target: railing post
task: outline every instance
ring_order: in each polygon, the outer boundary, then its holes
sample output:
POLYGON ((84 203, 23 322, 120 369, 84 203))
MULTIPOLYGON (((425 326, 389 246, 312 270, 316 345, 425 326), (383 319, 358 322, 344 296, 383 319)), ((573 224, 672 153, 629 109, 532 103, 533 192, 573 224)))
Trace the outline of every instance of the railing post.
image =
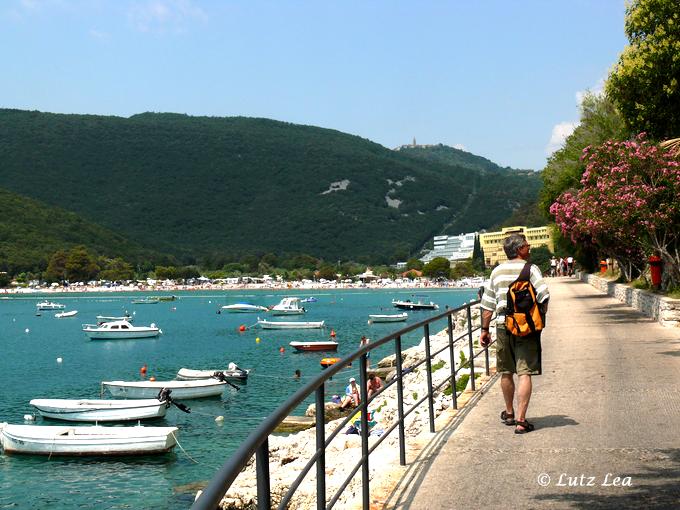
POLYGON ((257 502, 258 510, 271 510, 270 491, 269 455, 268 446, 268 438, 265 438, 262 444, 256 448, 256 469, 257 491, 257 502))
POLYGON ((325 414, 324 391, 324 385, 323 383, 316 389, 316 448, 320 453, 316 463, 317 493, 317 510, 324 510, 326 505, 325 457, 325 414))
POLYGON ((466 307, 467 315, 468 336, 469 344, 469 362, 471 387, 472 391, 475 391, 475 384, 474 361, 474 348, 472 336, 471 309, 469 302, 466 307))
POLYGON ((361 428, 362 464, 362 501, 364 510, 369 510, 370 506, 369 469, 369 451, 368 438, 369 434, 368 425, 368 404, 367 385, 368 381, 367 374, 367 359, 365 355, 360 357, 360 381, 361 385, 360 389, 361 403, 359 407, 361 410, 361 428))
POLYGON ((403 396, 403 377, 401 351, 401 338, 399 335, 395 340, 395 354, 397 386, 397 397, 398 423, 399 444, 400 456, 400 465, 405 467, 406 463, 405 434, 404 419, 403 396))
POLYGON ((452 405, 454 409, 457 409, 457 400, 456 381, 455 377, 456 371, 455 362, 456 364, 454 347, 453 338, 453 327, 454 327, 451 313, 448 316, 448 330, 449 344, 450 366, 451 375, 450 376, 450 382, 452 390, 452 405))
MULTIPOLYGON (((489 347, 488 345, 484 347, 485 355, 485 375, 488 377, 490 374, 490 360, 489 347)), ((483 324, 482 315, 482 310, 480 305, 479 309, 480 321, 480 329, 483 324)), ((481 328, 480 331, 481 333, 481 328)))
POLYGON ((431 433, 435 433, 434 414, 434 403, 432 385, 432 380, 430 338, 429 323, 425 323, 424 328, 425 349, 426 355, 426 374, 427 382, 428 404, 430 431, 431 433))

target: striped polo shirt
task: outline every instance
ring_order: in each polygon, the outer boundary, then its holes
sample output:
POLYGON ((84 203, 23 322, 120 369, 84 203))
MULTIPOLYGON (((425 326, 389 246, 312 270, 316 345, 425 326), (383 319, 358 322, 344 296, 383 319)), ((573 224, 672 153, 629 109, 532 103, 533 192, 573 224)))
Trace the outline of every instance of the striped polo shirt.
MULTIPOLYGON (((499 265, 491 272, 490 280, 484 285, 484 292, 481 299, 481 308, 496 313, 496 324, 502 324, 505 320, 505 311, 507 304, 507 294, 509 286, 517 279, 526 262, 521 260, 505 262, 499 265)), ((535 265, 531 265, 530 280, 536 291, 538 303, 544 303, 550 298, 547 284, 543 278, 540 269, 535 265)))

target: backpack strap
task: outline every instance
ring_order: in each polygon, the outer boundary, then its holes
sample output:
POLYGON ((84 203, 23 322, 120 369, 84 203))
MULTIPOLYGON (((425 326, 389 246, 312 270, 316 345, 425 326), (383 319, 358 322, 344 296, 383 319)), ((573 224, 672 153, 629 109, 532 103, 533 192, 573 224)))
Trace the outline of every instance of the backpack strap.
POLYGON ((529 282, 530 280, 531 266, 531 262, 526 262, 526 263, 522 269, 516 281, 525 281, 529 282))

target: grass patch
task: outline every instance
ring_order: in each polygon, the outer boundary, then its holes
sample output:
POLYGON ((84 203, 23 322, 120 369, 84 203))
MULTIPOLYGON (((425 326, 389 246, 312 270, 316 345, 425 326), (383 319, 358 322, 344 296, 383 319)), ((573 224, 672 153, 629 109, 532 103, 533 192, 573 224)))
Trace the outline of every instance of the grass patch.
POLYGON ((444 367, 445 366, 445 362, 444 360, 440 360, 440 361, 436 363, 431 366, 431 372, 433 373, 438 370, 444 367))
POLYGON ((648 290, 652 288, 652 287, 649 281, 645 278, 641 276, 641 277, 638 278, 630 282, 630 286, 635 289, 648 290))

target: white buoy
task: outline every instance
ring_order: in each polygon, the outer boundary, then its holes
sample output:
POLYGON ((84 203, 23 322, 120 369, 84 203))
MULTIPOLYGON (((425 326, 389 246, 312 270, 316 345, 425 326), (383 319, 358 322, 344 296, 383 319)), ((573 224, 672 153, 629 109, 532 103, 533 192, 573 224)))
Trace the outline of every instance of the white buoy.
POLYGON ((218 416, 215 419, 216 422, 221 423, 224 421, 224 416, 220 416, 222 415, 218 416))
POLYGON ((213 301, 209 300, 209 304, 213 303, 211 302, 213 301))
POLYGON ((62 363, 63 360, 62 357, 57 357, 56 360, 57 363, 62 363))
POLYGON ((27 414, 23 417, 25 421, 34 421, 35 419, 35 417, 33 415, 27 414))
POLYGON ((27 327, 25 330, 25 333, 29 333, 30 331, 29 327, 28 329, 27 327))

